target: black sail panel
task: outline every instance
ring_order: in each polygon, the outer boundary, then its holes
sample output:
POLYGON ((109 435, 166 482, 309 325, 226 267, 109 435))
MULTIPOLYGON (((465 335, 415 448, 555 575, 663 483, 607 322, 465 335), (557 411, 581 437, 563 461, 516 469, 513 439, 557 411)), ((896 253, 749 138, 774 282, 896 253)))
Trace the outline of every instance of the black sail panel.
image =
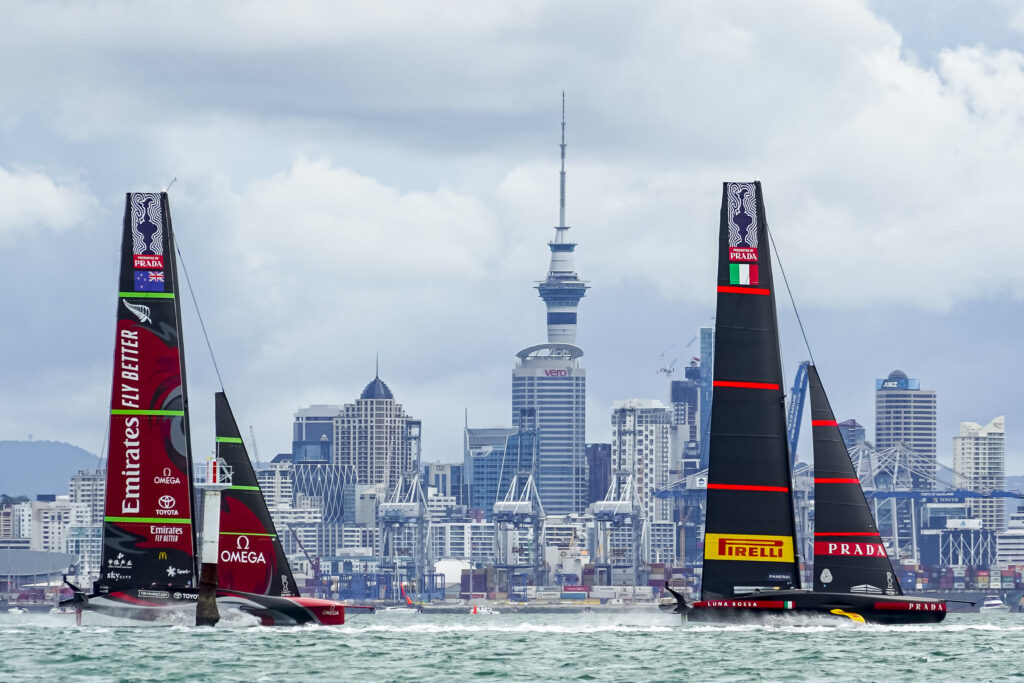
POLYGON ((796 555, 795 530, 780 351, 766 221, 760 182, 748 183, 725 183, 721 212, 716 325, 702 593, 703 599, 727 598, 761 589, 799 588, 799 559, 796 555))
POLYGON ((220 537, 218 551, 218 572, 220 588, 276 596, 298 596, 299 593, 268 508, 225 393, 217 392, 215 399, 215 413, 217 456, 232 468, 232 485, 221 494, 220 537))
POLYGON ((900 586, 882 542, 875 522, 844 443, 815 366, 808 367, 808 376, 811 404, 814 456, 815 531, 814 540, 814 590, 821 591, 903 595, 900 586))

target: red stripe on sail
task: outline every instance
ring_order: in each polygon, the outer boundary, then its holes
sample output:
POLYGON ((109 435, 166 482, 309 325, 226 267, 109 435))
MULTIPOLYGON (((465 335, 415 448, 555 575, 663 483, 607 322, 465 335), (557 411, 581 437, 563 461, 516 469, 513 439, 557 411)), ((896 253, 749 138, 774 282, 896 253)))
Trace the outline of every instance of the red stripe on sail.
POLYGON ((742 388, 776 390, 780 388, 778 384, 774 383, 751 382, 731 381, 713 381, 713 387, 719 387, 742 388))
POLYGON ((770 290, 766 288, 757 288, 742 286, 726 286, 720 285, 716 290, 720 293, 748 294, 761 295, 770 295, 770 290))
POLYGON ((881 535, 877 532, 817 532, 813 535, 818 536, 878 536, 881 535))
POLYGON ((833 419, 834 420, 812 420, 812 426, 838 426, 837 421, 833 419))
POLYGON ((709 484, 707 485, 707 489, 728 490, 759 491, 766 492, 788 492, 790 488, 779 486, 742 485, 736 484, 709 484))
POLYGON ((814 484, 858 484, 861 482, 856 478, 814 478, 814 484))

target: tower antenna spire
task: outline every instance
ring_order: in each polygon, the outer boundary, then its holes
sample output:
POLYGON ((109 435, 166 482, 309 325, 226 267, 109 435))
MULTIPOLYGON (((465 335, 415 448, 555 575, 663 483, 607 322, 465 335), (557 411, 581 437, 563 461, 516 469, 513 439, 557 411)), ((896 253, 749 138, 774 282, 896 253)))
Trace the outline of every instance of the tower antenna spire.
POLYGON ((563 90, 562 97, 561 145, 560 143, 561 155, 560 186, 560 216, 559 227, 566 227, 565 219, 566 199, 566 182, 565 159, 566 154, 565 131, 566 124, 565 109, 565 93, 563 90))

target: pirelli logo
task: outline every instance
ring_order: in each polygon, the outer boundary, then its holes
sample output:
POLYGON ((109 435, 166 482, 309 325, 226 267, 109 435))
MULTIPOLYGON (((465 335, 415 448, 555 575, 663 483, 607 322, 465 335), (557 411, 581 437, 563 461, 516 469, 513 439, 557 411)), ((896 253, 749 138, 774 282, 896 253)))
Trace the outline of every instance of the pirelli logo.
POLYGON ((769 562, 794 562, 793 538, 789 536, 722 534, 708 533, 705 537, 705 559, 714 560, 762 561, 769 562))

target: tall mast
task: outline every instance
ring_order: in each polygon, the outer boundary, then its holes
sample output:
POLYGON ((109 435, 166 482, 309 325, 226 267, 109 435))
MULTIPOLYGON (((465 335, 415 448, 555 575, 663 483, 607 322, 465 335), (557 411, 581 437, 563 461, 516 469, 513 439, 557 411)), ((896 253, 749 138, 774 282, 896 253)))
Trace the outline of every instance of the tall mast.
POLYGON ((563 228, 567 227, 565 222, 566 196, 566 181, 565 160, 566 154, 565 131, 566 124, 565 109, 565 93, 563 90, 562 97, 561 143, 560 145, 561 157, 560 184, 560 198, 559 227, 563 228))

